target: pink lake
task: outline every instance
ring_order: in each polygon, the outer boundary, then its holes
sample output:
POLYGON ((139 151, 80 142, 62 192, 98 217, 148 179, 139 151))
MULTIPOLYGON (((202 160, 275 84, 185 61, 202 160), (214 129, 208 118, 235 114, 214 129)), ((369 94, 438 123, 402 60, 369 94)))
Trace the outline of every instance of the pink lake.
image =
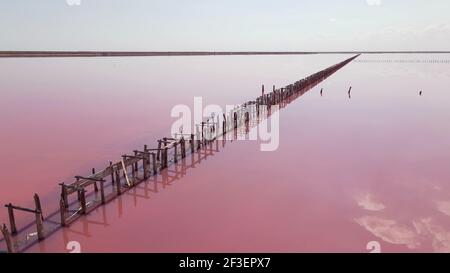
MULTIPOLYGON (((399 55, 363 55, 280 111, 280 142, 277 151, 261 152, 259 141, 219 142, 217 151, 184 173, 175 172, 179 179, 171 182, 153 178, 79 220, 67 228, 58 230, 44 241, 29 248, 28 252, 70 252, 65 247, 70 240, 80 242, 82 252, 368 252, 366 245, 372 241, 379 242, 382 252, 450 252, 450 94, 447 87, 450 77, 450 63, 384 62, 361 62, 357 60, 392 59, 396 60, 447 59, 446 55, 399 55), (351 99, 346 93, 352 85, 351 99)), ((56 212, 59 200, 58 182, 72 182, 72 176, 89 174, 91 168, 100 169, 123 154, 147 144, 154 147, 157 139, 167 135, 174 120, 169 114, 173 106, 179 103, 193 105, 193 96, 202 96, 205 104, 236 104, 260 96, 261 84, 284 86, 345 59, 348 55, 312 55, 308 56, 219 56, 200 57, 0 59, 0 150, 3 156, 0 202, 32 207, 34 192, 41 195, 44 213, 56 212)), ((17 214, 17 225, 22 226, 32 221, 31 215, 17 214)), ((7 223, 8 216, 5 208, 0 211, 0 223, 7 223)), ((190 166, 190 158, 180 165, 190 166)))

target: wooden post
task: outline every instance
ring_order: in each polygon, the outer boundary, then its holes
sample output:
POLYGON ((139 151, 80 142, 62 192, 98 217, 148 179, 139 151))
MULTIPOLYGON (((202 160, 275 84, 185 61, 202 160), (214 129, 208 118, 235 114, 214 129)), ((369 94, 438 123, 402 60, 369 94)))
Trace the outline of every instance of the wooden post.
POLYGON ((17 230, 15 221, 14 212, 13 208, 11 203, 9 203, 8 210, 9 219, 11 231, 12 236, 13 235, 17 234, 17 230))
POLYGON ((101 180, 103 181, 100 181, 100 186, 101 202, 103 204, 105 204, 105 199, 104 184, 105 180, 101 180))
POLYGON ((36 224, 38 239, 40 241, 45 239, 44 231, 43 220, 42 212, 41 211, 37 211, 37 213, 35 213, 36 220, 36 224))
POLYGON ((196 135, 192 134, 191 135, 190 143, 191 153, 194 153, 195 149, 195 136, 196 135))
POLYGON ((177 155, 177 148, 178 144, 177 146, 178 142, 176 140, 174 143, 174 163, 177 163, 178 162, 177 155))
MULTIPOLYGON (((138 171, 138 162, 139 161, 135 162, 134 166, 136 174, 138 171)), ((135 152, 134 155, 137 156, 137 152, 135 152)), ((145 162, 144 163, 145 165, 145 162)))
POLYGON ((149 173, 150 163, 150 155, 148 151, 148 146, 146 145, 144 145, 144 158, 145 156, 144 165, 144 179, 148 179, 149 176, 148 171, 149 173))
MULTIPOLYGON (((132 177, 133 179, 132 184, 135 184, 136 176, 136 172, 135 163, 134 163, 132 164, 131 165, 132 177)), ((126 157, 123 157, 124 162, 126 159, 126 157)))
POLYGON ((66 210, 64 198, 61 195, 60 204, 60 214, 61 222, 61 226, 64 227, 66 226, 66 210))
POLYGON ((5 224, 2 224, 4 225, 0 227, 6 244, 8 254, 9 253, 14 253, 14 249, 11 238, 11 235, 8 230, 5 224))
POLYGON ((162 168, 167 168, 168 166, 168 147, 167 149, 166 144, 163 150, 163 157, 162 168))
MULTIPOLYGON (((94 182, 94 191, 97 192, 98 192, 98 189, 97 182, 94 182)), ((92 168, 92 173, 94 176, 95 172, 95 168, 92 168)))
POLYGON ((203 122, 201 122, 201 142, 204 143, 205 143, 204 131, 204 127, 205 123, 203 122))
POLYGON ((234 112, 234 129, 237 129, 238 123, 237 112, 234 112))
POLYGON ((157 156, 157 160, 160 161, 161 159, 161 155, 160 157, 161 151, 161 140, 158 140, 158 147, 157 156))
POLYGON ((61 186, 61 197, 63 200, 65 208, 68 208, 68 202, 67 189, 64 183, 64 182, 60 184, 61 186))
POLYGON ((40 212, 42 217, 42 221, 44 220, 43 213, 40 200, 39 195, 35 193, 34 198, 35 205, 36 211, 39 211, 40 212))
POLYGON ((148 169, 150 161, 149 156, 149 155, 146 150, 146 147, 144 147, 144 149, 145 153, 141 155, 143 155, 143 176, 144 180, 147 180, 148 178, 148 169))
POLYGON ((181 139, 180 144, 181 142, 181 157, 184 158, 186 157, 186 151, 185 142, 184 135, 181 139))
POLYGON ((264 87, 264 83, 262 86, 262 96, 264 96, 264 90, 265 92, 264 87))
POLYGON ((116 189, 117 195, 121 195, 122 194, 121 187, 121 181, 120 176, 119 169, 117 169, 115 170, 116 180, 116 189))
POLYGON ((111 173, 111 183, 114 190, 115 184, 115 175, 113 165, 113 164, 110 160, 109 165, 109 166, 111 173))
POLYGON ((78 190, 80 196, 81 212, 82 214, 86 214, 86 203, 85 192, 84 188, 78 190))
POLYGON ((152 157, 153 173, 155 175, 157 174, 157 170, 156 159, 156 155, 155 153, 151 153, 152 157))

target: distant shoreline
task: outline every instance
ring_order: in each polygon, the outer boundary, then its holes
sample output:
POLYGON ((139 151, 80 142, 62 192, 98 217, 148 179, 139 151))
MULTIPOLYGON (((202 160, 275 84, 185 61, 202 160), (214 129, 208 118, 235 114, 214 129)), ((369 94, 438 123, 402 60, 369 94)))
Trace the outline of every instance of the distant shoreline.
POLYGON ((211 56, 218 55, 216 56, 234 55, 300 55, 323 54, 450 54, 450 51, 315 51, 317 52, 309 51, 216 51, 218 52, 210 51, 169 51, 165 52, 161 51, 0 51, 0 58, 20 58, 43 57, 139 57, 162 56, 211 56))

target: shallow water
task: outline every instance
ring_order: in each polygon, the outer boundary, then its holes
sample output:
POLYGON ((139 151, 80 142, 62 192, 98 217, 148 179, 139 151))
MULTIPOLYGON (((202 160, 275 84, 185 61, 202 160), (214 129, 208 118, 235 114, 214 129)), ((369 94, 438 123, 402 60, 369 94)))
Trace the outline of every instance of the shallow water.
MULTIPOLYGON (((450 95, 445 88, 450 76, 450 65, 445 63, 400 63, 352 62, 280 112, 280 146, 276 152, 260 152, 259 141, 239 141, 219 143, 219 151, 173 182, 143 184, 33 247, 29 251, 66 251, 67 241, 79 241, 84 252, 110 251, 177 252, 247 252, 367 251, 366 246, 369 241, 378 241, 383 252, 407 251, 450 252, 450 172, 447 167, 450 162, 450 95), (351 99, 346 93, 352 85, 351 99)), ((101 168, 122 154, 146 144, 152 145, 157 138, 168 135, 171 123, 170 110, 177 103, 192 105, 194 96, 203 96, 204 102, 222 105, 242 102, 260 95, 261 84, 282 86, 288 84, 347 58, 343 55, 313 56, 261 56, 45 59, 16 59, 0 60, 0 112, 0 149, 5 158, 0 170, 2 174, 0 202, 32 206, 32 194, 37 191, 43 200, 44 213, 54 211, 59 200, 57 182, 71 182, 71 176, 88 174, 92 167, 101 168)), ((444 59, 442 55, 419 56, 395 55, 392 59, 444 59)), ((21 214, 17 224, 27 223, 31 218, 21 214)), ((386 59, 386 56, 370 55, 359 59, 386 59)), ((0 213, 0 221, 7 221, 6 209, 0 213)))

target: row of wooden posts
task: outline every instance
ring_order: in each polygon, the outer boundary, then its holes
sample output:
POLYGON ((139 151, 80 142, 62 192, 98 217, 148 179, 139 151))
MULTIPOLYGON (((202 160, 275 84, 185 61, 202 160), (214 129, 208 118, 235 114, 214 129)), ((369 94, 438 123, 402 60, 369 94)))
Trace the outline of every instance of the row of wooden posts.
MULTIPOLYGON (((263 85, 261 95, 256 100, 247 102, 233 109, 228 114, 223 114, 222 118, 211 116, 196 126, 196 134, 178 134, 174 137, 167 137, 157 140, 157 148, 150 149, 145 144, 142 150, 135 150, 130 154, 123 155, 121 159, 115 163, 111 162, 105 169, 97 172, 93 168, 90 176, 75 176, 75 181, 70 184, 60 183, 61 190, 60 201, 60 224, 64 227, 69 225, 81 216, 87 214, 99 206, 103 205, 120 195, 125 191, 146 180, 151 176, 169 167, 169 162, 177 163, 179 159, 185 158, 188 150, 193 154, 207 144, 221 136, 225 136, 230 130, 236 130, 243 123, 248 124, 251 118, 258 117, 262 111, 261 106, 266 106, 269 110, 272 105, 282 104, 290 100, 309 86, 313 85, 334 73, 357 57, 355 56, 280 89, 273 88, 272 92, 266 94, 263 85), (94 199, 88 202, 88 197, 93 195, 94 199), (174 153, 170 162, 169 158, 170 152, 174 153), (70 201, 72 195, 77 195, 74 200, 70 201), (87 194, 91 187, 91 195, 87 194), (112 188, 108 194, 107 188, 112 188)), ((15 247, 12 241, 12 236, 17 235, 18 231, 15 221, 15 210, 31 213, 35 214, 35 222, 38 240, 45 240, 44 218, 39 196, 34 194, 35 209, 24 208, 10 204, 4 205, 8 210, 10 229, 4 224, 0 227, 7 247, 7 252, 15 252, 15 247)))

